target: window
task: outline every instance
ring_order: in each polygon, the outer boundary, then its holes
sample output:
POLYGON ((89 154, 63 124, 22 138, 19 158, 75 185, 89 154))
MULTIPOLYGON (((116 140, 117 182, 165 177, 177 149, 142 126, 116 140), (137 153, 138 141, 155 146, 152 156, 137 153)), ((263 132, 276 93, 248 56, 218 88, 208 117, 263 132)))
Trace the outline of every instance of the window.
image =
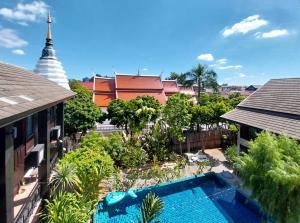
POLYGON ((249 141, 250 140, 252 140, 256 138, 258 133, 262 132, 260 131, 262 130, 253 127, 242 125, 241 124, 240 133, 240 137, 249 141))
POLYGON ((24 131, 22 131, 23 129, 24 123, 24 119, 23 119, 19 121, 18 121, 13 124, 14 128, 15 126, 17 130, 17 135, 15 139, 14 137, 14 149, 18 149, 24 142, 24 131))
POLYGON ((26 121, 27 130, 26 133, 27 138, 31 137, 33 134, 34 129, 33 120, 33 116, 29 116, 26 121))

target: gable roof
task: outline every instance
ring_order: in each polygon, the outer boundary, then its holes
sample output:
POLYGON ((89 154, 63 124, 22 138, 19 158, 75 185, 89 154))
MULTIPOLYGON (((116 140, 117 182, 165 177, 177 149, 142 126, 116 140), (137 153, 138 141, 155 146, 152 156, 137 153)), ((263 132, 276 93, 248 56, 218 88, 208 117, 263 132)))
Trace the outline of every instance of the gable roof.
POLYGON ((300 115, 300 78, 289 78, 285 79, 273 79, 269 81, 262 87, 255 92, 245 100, 238 105, 238 107, 252 108, 290 114, 300 115))
POLYGON ((114 92, 115 90, 115 79, 113 78, 96 77, 95 77, 95 81, 94 79, 95 85, 95 89, 94 89, 95 91, 104 92, 114 92))
POLYGON ((175 80, 163 80, 162 82, 164 89, 165 93, 175 93, 179 92, 179 89, 177 85, 177 81, 175 80))
POLYGON ((33 73, 33 72, 11 65, 0 62, 0 127, 25 117, 49 107, 74 96, 75 93, 60 86, 54 82, 50 81, 43 77, 33 73))
POLYGON ((237 108, 223 115, 222 117, 228 120, 262 129, 280 134, 284 133, 293 138, 300 139, 300 78, 287 78, 285 79, 272 79, 259 89, 252 94, 238 105, 237 108))
POLYGON ((115 77, 116 85, 116 89, 138 90, 142 89, 153 90, 162 90, 163 88, 162 81, 161 83, 161 78, 158 76, 135 75, 123 74, 116 74, 115 77))

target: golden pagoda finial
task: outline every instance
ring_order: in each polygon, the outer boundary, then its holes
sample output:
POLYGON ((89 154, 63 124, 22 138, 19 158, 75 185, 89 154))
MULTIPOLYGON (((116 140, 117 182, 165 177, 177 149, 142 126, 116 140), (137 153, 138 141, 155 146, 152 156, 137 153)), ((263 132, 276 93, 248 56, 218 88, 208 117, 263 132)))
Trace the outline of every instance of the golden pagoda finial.
POLYGON ((51 26, 52 21, 51 18, 50 12, 49 10, 47 22, 48 24, 48 28, 47 39, 50 40, 52 39, 51 26))

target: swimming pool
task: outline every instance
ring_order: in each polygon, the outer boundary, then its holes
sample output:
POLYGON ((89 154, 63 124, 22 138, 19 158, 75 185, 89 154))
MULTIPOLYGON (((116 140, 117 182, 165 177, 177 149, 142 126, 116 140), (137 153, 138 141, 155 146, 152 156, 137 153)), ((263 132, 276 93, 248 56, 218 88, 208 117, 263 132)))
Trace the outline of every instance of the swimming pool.
POLYGON ((262 216, 257 205, 248 199, 240 192, 226 183, 213 173, 209 173, 201 176, 186 178, 135 191, 138 196, 136 199, 128 197, 119 203, 109 207, 105 203, 100 202, 97 207, 94 214, 94 223, 128 223, 137 222, 136 217, 139 214, 140 206, 145 195, 151 191, 164 200, 164 208, 161 215, 158 219, 163 223, 223 223, 227 222, 234 223, 256 223, 261 222, 262 216))

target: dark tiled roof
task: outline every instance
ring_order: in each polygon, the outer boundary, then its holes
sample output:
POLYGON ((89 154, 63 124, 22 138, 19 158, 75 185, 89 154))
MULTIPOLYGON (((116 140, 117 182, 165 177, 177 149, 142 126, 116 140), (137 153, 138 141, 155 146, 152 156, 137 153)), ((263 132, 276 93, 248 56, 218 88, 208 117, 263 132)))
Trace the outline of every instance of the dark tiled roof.
POLYGON ((238 123, 243 124, 265 130, 275 133, 280 134, 286 134, 291 137, 296 139, 300 139, 300 117, 291 116, 282 114, 280 116, 278 113, 262 111, 250 109, 238 108, 240 109, 235 109, 229 112, 222 116, 224 118, 238 123))
POLYGON ((239 104, 239 107, 243 107, 260 109, 264 110, 273 111, 291 114, 300 115, 300 78, 290 78, 286 79, 274 79, 269 81, 263 86, 258 90, 251 95, 245 100, 239 104))
POLYGON ((68 90, 45 78, 25 69, 3 63, 0 63, 0 126, 7 124, 36 112, 74 96, 74 92, 68 90))
POLYGON ((239 104, 236 109, 223 115, 222 117, 228 120, 270 131, 278 134, 283 133, 300 140, 300 78, 289 78, 287 79, 275 79, 271 80, 239 104))

